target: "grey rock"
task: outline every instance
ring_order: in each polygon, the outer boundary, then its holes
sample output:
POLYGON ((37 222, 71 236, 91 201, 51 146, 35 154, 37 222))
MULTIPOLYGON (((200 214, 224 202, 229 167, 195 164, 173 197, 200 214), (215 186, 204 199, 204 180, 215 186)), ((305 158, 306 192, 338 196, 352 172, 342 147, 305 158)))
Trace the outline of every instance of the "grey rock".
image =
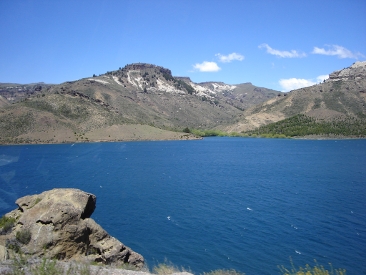
POLYGON ((84 260, 100 262, 105 264, 118 263, 127 263, 138 268, 144 266, 144 260, 142 256, 124 245, 118 240, 111 236, 99 225, 94 220, 90 218, 96 206, 96 196, 77 189, 54 189, 37 195, 27 196, 21 198, 16 201, 18 208, 7 214, 7 216, 17 218, 16 224, 11 233, 6 236, 9 239, 16 239, 16 232, 23 232, 27 229, 31 234, 31 241, 27 244, 23 244, 19 243, 23 252, 30 255, 41 256, 45 254, 47 257, 67 260, 84 260))
POLYGON ((9 256, 8 253, 7 248, 1 245, 0 246, 0 262, 7 260, 9 256))

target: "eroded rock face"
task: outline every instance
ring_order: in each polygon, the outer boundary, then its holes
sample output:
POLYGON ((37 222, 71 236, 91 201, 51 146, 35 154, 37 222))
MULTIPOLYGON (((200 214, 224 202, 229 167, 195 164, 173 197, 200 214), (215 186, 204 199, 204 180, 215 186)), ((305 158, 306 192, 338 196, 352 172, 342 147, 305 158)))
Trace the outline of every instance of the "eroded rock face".
POLYGON ((5 236, 9 240, 15 240, 17 232, 22 232, 29 231, 31 236, 29 243, 25 244, 21 244, 21 248, 24 253, 32 255, 41 256, 45 254, 48 257, 60 259, 73 259, 78 260, 87 259, 93 261, 107 263, 127 263, 137 267, 142 267, 144 263, 143 257, 129 248, 125 246, 119 241, 111 236, 99 225, 90 217, 96 206, 96 196, 77 189, 55 189, 41 193, 38 195, 26 196, 17 200, 18 209, 14 210, 5 216, 16 218, 16 222, 12 231, 5 236))
POLYGON ((364 79, 366 75, 366 61, 360 61, 356 62, 351 66, 342 70, 339 70, 334 72, 329 75, 329 79, 325 82, 344 80, 344 81, 351 80, 355 80, 364 79))

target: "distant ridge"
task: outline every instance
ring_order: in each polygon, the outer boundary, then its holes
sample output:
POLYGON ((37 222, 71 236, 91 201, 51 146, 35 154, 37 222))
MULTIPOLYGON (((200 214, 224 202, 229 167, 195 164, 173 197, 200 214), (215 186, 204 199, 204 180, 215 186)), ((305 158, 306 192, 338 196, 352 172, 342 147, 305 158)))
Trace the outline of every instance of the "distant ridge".
POLYGON ((362 124, 365 116, 366 86, 366 61, 353 63, 350 67, 331 73, 329 79, 323 83, 285 93, 253 85, 249 82, 235 85, 212 81, 195 83, 188 77, 175 77, 169 69, 156 65, 144 63, 134 63, 106 73, 56 85, 51 85, 42 83, 25 85, 11 84, 0 84, 0 143, 47 143, 101 141, 165 139, 189 139, 194 138, 189 129, 207 130, 214 129, 229 132, 242 133, 301 114, 319 121, 348 121, 352 118, 362 124))
POLYGON ((277 91, 251 86, 245 90, 241 85, 230 85, 220 82, 193 83, 189 77, 174 77, 169 69, 156 65, 144 63, 134 63, 100 75, 95 75, 75 81, 70 81, 57 85, 38 84, 34 85, 0 85, 1 104, 0 123, 0 143, 45 143, 128 140, 165 139, 192 139, 193 135, 186 133, 178 133, 187 128, 209 129, 223 125, 229 125, 236 121, 244 109, 266 100, 277 95, 277 91))

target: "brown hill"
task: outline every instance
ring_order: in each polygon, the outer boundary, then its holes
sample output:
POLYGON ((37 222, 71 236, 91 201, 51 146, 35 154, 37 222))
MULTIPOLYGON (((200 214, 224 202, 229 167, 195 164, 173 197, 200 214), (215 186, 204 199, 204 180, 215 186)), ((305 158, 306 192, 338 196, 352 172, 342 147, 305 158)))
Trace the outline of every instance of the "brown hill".
POLYGON ((299 114, 303 114, 321 121, 329 121, 340 120, 348 118, 364 118, 366 115, 366 61, 355 63, 351 66, 342 70, 331 73, 329 79, 323 83, 308 87, 295 90, 285 94, 280 94, 276 97, 256 106, 250 108, 242 113, 240 121, 228 127, 222 127, 229 131, 238 131, 236 132, 251 130, 257 127, 279 121, 293 116, 299 114))
POLYGON ((278 93, 264 88, 258 88, 250 84, 244 84, 235 86, 217 82, 198 84, 192 82, 187 78, 177 78, 172 76, 171 71, 165 68, 149 64, 139 63, 128 65, 118 70, 101 75, 70 82, 66 82, 59 85, 35 85, 26 88, 8 84, 2 92, 13 104, 0 108, 0 143, 39 142, 64 142, 107 140, 164 139, 191 138, 193 136, 176 133, 187 127, 192 128, 210 129, 218 125, 229 125, 236 121, 243 109, 274 96, 278 93), (135 125, 130 128, 126 125, 135 125))

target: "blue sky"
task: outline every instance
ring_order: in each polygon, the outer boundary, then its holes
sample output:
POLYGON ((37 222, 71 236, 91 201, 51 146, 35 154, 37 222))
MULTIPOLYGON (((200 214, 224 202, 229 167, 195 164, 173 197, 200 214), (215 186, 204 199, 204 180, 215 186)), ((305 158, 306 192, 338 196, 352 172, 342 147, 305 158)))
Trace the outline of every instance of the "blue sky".
POLYGON ((303 1, 259 0, 230 0, 226 1, 182 0, 85 1, 53 0, 0 0, 0 82, 23 83, 33 83, 37 82, 56 83, 78 79, 115 70, 128 64, 139 62, 150 63, 169 68, 174 76, 189 76, 194 82, 215 81, 222 81, 229 84, 251 82, 255 85, 284 91, 321 81, 324 76, 332 72, 349 66, 355 62, 366 60, 366 0, 303 1))

